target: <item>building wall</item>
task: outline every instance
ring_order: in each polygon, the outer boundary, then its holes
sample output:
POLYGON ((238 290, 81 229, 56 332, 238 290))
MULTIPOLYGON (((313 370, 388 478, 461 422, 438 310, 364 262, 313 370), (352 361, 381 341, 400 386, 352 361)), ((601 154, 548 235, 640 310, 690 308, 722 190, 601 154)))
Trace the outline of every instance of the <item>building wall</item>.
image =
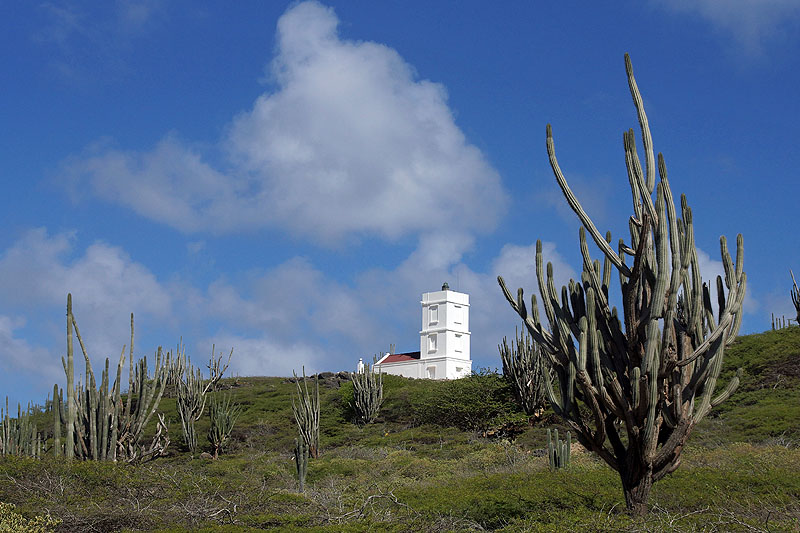
POLYGON ((444 379, 455 379, 467 376, 471 373, 473 363, 469 360, 442 356, 424 359, 391 363, 385 363, 378 366, 381 372, 393 375, 398 375, 409 378, 444 379))

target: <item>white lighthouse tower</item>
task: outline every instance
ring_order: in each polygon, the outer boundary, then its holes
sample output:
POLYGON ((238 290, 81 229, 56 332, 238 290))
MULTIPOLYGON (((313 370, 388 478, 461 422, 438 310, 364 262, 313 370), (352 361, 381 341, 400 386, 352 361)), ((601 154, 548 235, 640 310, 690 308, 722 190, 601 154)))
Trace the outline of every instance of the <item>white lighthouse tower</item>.
POLYGON ((469 305, 469 295, 451 290, 446 282, 440 291, 424 293, 421 300, 422 312, 422 328, 420 332, 420 351, 401 354, 387 354, 376 363, 375 368, 385 373, 417 378, 440 379, 454 379, 470 375, 472 368, 472 362, 470 356, 469 305))

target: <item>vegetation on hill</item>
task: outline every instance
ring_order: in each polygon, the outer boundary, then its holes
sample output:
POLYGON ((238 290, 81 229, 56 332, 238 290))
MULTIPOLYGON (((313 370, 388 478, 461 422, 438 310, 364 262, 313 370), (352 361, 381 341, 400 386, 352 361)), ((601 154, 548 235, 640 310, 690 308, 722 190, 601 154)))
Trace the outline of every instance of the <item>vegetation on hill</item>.
MULTIPOLYGON (((723 380, 740 366, 746 369, 738 392, 704 421, 690 439, 680 469, 654 486, 649 517, 638 519, 627 516, 617 474, 593 456, 574 447, 569 468, 551 472, 546 453, 546 429, 560 426, 551 410, 536 427, 522 426, 522 433, 497 431, 526 418, 514 405, 510 388, 496 373, 486 372, 461 381, 439 382, 384 376, 384 405, 375 423, 361 426, 352 423, 352 385, 346 374, 320 374, 320 457, 309 462, 305 493, 298 491, 293 455, 297 428, 292 416, 291 397, 297 387, 291 378, 224 378, 220 392, 242 407, 226 451, 215 460, 193 456, 182 446, 179 417, 173 397, 160 402, 174 439, 167 456, 139 466, 116 463, 78 462, 68 465, 46 453, 44 460, 10 457, 0 458, 0 502, 15 504, 15 520, 49 516, 62 522, 38 520, 56 531, 408 531, 470 531, 795 531, 800 517, 800 411, 800 327, 741 337, 729 350, 723 380), (448 418, 434 408, 437 402, 444 406, 457 404, 466 413, 448 418)), ((206 415, 198 421, 197 435, 207 435, 210 421, 206 415)), ((211 444, 200 438, 200 448, 212 452, 211 444)), ((147 434, 156 430, 152 421, 147 434)))

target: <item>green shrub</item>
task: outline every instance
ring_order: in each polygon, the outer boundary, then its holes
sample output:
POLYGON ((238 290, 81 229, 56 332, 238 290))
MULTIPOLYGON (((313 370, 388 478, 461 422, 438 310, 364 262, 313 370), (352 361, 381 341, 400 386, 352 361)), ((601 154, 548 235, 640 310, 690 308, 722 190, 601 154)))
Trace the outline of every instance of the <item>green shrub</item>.
POLYGON ((46 533, 52 531, 54 527, 60 524, 62 521, 49 516, 36 516, 32 519, 28 519, 16 511, 16 506, 12 504, 0 502, 0 532, 5 533, 46 533))
POLYGON ((527 417, 517 406, 514 401, 512 388, 502 375, 488 370, 482 370, 462 379, 431 382, 427 387, 414 390, 409 402, 417 424, 432 424, 448 427, 452 426, 466 431, 483 431, 491 429, 499 429, 513 435, 527 425, 527 417))

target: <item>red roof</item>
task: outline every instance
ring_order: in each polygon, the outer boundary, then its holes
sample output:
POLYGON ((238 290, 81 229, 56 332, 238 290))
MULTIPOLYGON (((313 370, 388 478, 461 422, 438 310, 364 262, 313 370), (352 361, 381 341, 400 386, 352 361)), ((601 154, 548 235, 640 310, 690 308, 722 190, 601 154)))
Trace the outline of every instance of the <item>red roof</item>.
POLYGON ((412 352, 400 354, 390 354, 380 361, 381 364, 407 361, 411 361, 420 359, 420 352, 419 351, 415 352, 412 352))

